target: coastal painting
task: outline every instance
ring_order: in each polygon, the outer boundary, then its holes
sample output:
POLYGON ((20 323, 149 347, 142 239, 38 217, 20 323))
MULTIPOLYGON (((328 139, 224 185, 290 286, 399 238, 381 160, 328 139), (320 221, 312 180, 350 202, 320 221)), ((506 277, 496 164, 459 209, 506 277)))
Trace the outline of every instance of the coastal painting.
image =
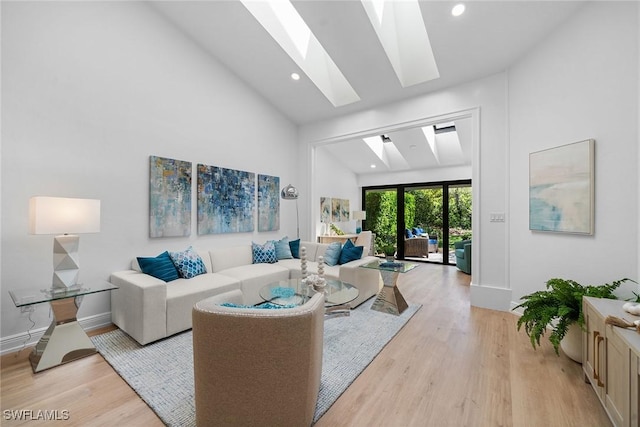
POLYGON ((155 156, 150 156, 149 206, 149 237, 153 238, 170 237, 185 237, 190 235, 191 229, 191 198, 192 166, 191 162, 155 156))
POLYGON ((529 228, 533 231, 545 231, 592 235, 594 231, 594 159, 595 141, 591 139, 531 153, 529 157, 529 228))
POLYGON ((320 215, 321 215, 320 219, 321 223, 327 223, 331 222, 331 198, 327 197, 321 197, 320 200, 320 215))
POLYGON ((197 164, 197 226, 199 235, 245 232, 252 232, 254 228, 255 188, 255 173, 199 164, 197 164))
POLYGON ((345 222, 350 220, 349 211, 349 199, 341 199, 333 198, 329 199, 331 204, 331 222, 345 222))
POLYGON ((279 230, 280 226, 279 220, 280 218, 280 182, 279 177, 259 174, 258 177, 258 231, 274 231, 279 230))

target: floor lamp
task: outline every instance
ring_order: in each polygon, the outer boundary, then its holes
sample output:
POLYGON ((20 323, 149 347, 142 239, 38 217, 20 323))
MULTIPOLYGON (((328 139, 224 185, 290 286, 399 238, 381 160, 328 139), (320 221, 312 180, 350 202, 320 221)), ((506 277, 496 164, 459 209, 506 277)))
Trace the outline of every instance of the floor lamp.
POLYGON ((74 233, 96 233, 100 231, 100 200, 90 199, 64 198, 54 197, 31 197, 30 202, 30 233, 35 234, 57 234, 54 239, 53 258, 54 271, 52 289, 66 289, 76 285, 79 274, 79 257, 78 252, 79 236, 74 233))
POLYGON ((300 238, 299 231, 299 223, 298 198, 299 194, 297 188, 289 184, 281 190, 281 198, 285 200, 296 200, 296 212, 297 234, 297 238, 300 238))

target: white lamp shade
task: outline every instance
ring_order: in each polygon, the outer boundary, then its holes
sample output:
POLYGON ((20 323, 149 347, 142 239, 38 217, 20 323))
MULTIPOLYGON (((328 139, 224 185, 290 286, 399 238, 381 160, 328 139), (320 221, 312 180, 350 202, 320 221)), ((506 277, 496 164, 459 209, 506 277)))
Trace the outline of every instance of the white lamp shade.
POLYGON ((366 211, 352 211, 351 214, 351 219, 354 220, 366 220, 366 211))
POLYGON ((96 233, 100 231, 100 200, 94 199, 61 198, 55 197, 41 197, 39 196, 30 198, 30 233, 35 234, 69 234, 96 233))

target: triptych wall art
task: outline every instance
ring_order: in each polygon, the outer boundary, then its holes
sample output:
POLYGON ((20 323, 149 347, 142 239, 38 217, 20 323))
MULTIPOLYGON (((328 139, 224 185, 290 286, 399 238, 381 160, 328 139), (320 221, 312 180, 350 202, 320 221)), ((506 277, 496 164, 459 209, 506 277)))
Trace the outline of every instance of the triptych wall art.
MULTIPOLYGON (((197 164, 197 235, 248 232, 253 232, 255 228, 256 194, 256 173, 200 164, 197 164)), ((191 185, 192 163, 154 156, 150 156, 150 237, 190 236, 191 227, 191 185)), ((258 174, 257 185, 257 206, 258 231, 279 231, 279 177, 258 174)))
POLYGON ((280 226, 279 222, 280 214, 280 182, 279 177, 264 175, 258 175, 258 231, 274 231, 279 230, 280 226))
POLYGON ((340 222, 345 222, 350 220, 350 209, 349 205, 350 203, 349 199, 344 199, 321 197, 320 200, 321 223, 340 222))
POLYGON ((536 152, 530 154, 529 163, 529 228, 533 231, 545 231, 592 235, 594 231, 594 140, 591 139, 536 152))
POLYGON ((191 229, 191 196, 192 166, 191 162, 177 160, 153 156, 150 156, 150 176, 149 199, 150 226, 149 233, 150 237, 170 237, 189 236, 191 229))
POLYGON ((255 182, 255 174, 250 172, 223 168, 198 164, 198 235, 243 232, 254 232, 255 182))

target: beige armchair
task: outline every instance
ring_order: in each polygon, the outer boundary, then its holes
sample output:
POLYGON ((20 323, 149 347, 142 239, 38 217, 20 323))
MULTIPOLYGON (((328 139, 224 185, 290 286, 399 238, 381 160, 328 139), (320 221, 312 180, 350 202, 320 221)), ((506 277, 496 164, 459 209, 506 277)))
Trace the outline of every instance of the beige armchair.
POLYGON ((316 294, 303 306, 279 309, 236 308, 221 306, 220 297, 214 297, 198 302, 193 309, 193 343, 196 419, 197 426, 309 426, 312 422, 319 392, 322 363, 324 308, 324 295, 316 294))

